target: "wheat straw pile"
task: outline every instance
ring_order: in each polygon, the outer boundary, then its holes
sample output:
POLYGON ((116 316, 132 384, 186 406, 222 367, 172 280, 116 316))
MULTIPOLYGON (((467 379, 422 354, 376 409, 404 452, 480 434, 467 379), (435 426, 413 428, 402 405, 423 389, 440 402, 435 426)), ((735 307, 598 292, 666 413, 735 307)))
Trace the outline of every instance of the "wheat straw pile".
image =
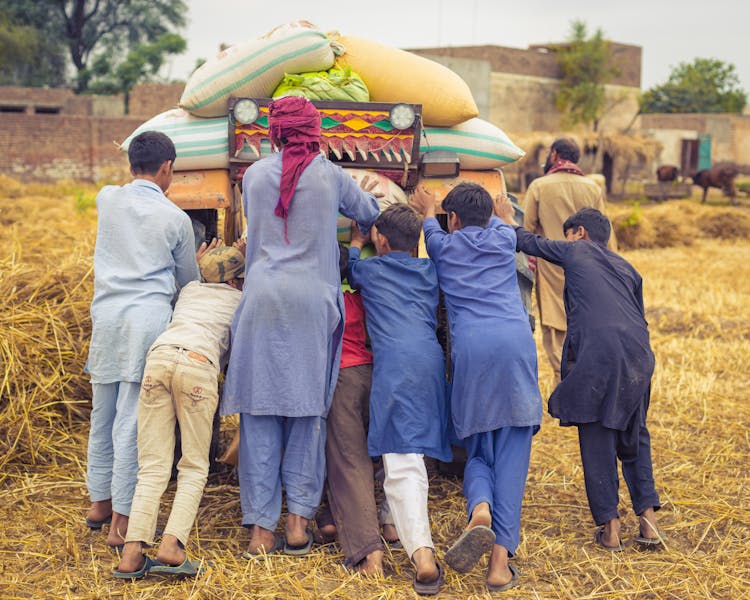
MULTIPOLYGON (((535 439, 525 501, 521 541, 516 560, 522 576, 520 587, 503 595, 510 598, 741 598, 750 596, 750 486, 748 467, 750 411, 750 245, 747 207, 703 206, 688 201, 660 205, 611 207, 616 223, 642 227, 641 237, 631 231, 623 247, 649 246, 623 252, 643 274, 646 302, 657 361, 650 416, 656 480, 664 506, 658 515, 667 539, 667 550, 646 553, 630 546, 621 555, 603 552, 594 545, 574 430, 560 428, 548 416, 535 439), (674 234, 669 244, 648 242, 648 230, 674 234)), ((84 482, 89 385, 83 371, 87 347, 95 209, 75 210, 90 203, 96 189, 77 185, 25 186, 0 177, 0 585, 0 598, 413 598, 410 567, 403 551, 393 550, 384 579, 366 579, 345 571, 336 547, 319 548, 306 558, 274 556, 248 563, 239 557, 248 536, 238 525, 240 515, 237 482, 231 473, 211 477, 188 552, 214 562, 208 573, 197 580, 168 581, 151 578, 135 583, 116 582, 109 574, 117 559, 105 546, 103 533, 90 532, 82 522, 88 503, 84 482)), ((460 480, 434 473, 431 482, 431 517, 439 558, 464 525, 460 480)), ((461 575, 449 570, 442 598, 488 598, 483 583, 485 560, 472 573, 461 575)), ((637 526, 625 488, 621 493, 625 539, 635 534, 637 526)), ((549 394, 550 371, 539 346, 542 394, 549 394)))

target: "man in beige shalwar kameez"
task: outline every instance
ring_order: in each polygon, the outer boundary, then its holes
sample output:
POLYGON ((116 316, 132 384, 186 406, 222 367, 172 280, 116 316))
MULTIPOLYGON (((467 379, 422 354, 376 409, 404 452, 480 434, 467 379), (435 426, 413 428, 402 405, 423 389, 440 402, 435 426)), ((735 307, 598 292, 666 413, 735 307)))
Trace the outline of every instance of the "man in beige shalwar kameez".
MULTIPOLYGON (((527 190, 524 200, 524 228, 552 240, 565 240, 562 225, 566 219, 583 208, 591 207, 605 213, 605 204, 603 190, 595 181, 584 176, 577 164, 581 154, 578 146, 572 139, 560 138, 553 142, 544 167, 545 175, 532 181, 527 190)), ((544 348, 555 375, 555 384, 559 383, 563 344, 567 327, 563 298, 564 276, 561 268, 539 258, 536 270, 536 291, 544 348)), ((608 244, 609 249, 617 249, 613 234, 608 244)))

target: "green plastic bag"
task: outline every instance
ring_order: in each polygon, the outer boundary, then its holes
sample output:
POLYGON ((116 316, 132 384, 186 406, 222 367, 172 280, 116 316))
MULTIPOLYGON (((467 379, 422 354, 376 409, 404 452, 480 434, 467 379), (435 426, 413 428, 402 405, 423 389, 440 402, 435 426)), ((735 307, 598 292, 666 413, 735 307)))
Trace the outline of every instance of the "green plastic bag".
POLYGON ((343 69, 334 68, 327 71, 311 72, 296 74, 286 74, 283 80, 273 93, 272 97, 277 98, 285 96, 300 96, 313 100, 329 100, 363 102, 369 102, 369 90, 360 76, 347 67, 343 69))

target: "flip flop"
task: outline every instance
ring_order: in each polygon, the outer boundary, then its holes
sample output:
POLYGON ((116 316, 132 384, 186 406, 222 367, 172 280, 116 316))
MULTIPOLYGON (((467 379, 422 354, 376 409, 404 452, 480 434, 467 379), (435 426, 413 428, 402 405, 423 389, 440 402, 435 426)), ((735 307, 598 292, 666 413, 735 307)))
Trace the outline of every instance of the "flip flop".
POLYGON ((112 573, 113 577, 120 579, 133 580, 139 580, 145 577, 155 565, 160 565, 161 563, 150 558, 147 555, 143 554, 144 562, 143 566, 135 572, 123 572, 113 568, 112 573))
POLYGON ((187 558, 179 565, 171 565, 159 563, 152 566, 150 572, 154 574, 167 576, 190 577, 201 575, 205 572, 207 567, 212 566, 210 562, 192 559, 187 558))
POLYGON ((413 589, 418 595, 427 596, 438 595, 444 582, 444 572, 440 564, 437 564, 438 572, 438 576, 433 581, 427 582, 421 582, 417 580, 417 576, 415 571, 413 583, 413 589))
POLYGON ((262 553, 261 552, 251 553, 246 551, 241 554, 241 557, 246 560, 252 560, 257 559, 263 556, 264 554, 267 555, 275 554, 280 552, 284 549, 285 543, 278 536, 274 536, 274 546, 270 551, 262 553))
POLYGON ((485 553, 492 550, 496 537, 491 528, 483 525, 464 530, 456 541, 445 554, 445 561, 455 570, 463 573, 469 571, 479 560, 485 553))
POLYGON ((639 534, 639 535, 633 538, 634 541, 642 546, 650 548, 656 548, 665 545, 664 541, 664 537, 660 531, 657 531, 658 538, 646 538, 639 534))
POLYGON ((313 543, 313 535, 308 529, 307 533, 308 541, 304 544, 297 546, 290 545, 284 540, 283 553, 291 556, 301 556, 305 555, 309 553, 312 547, 313 543))
POLYGON ((93 530, 100 530, 105 525, 111 523, 112 516, 111 514, 100 521, 90 519, 90 518, 86 517, 85 522, 87 527, 93 530))
POLYGON ((511 580, 507 583, 503 585, 495 585, 487 583, 487 589, 491 592, 502 592, 510 589, 515 587, 518 583, 519 575, 517 568, 511 563, 509 563, 508 567, 511 572, 512 576, 511 580))
POLYGON ((605 532, 604 528, 600 528, 596 530, 594 535, 596 544, 601 548, 607 551, 612 552, 620 552, 624 550, 621 539, 619 541, 619 545, 615 547, 605 545, 602 538, 605 532))

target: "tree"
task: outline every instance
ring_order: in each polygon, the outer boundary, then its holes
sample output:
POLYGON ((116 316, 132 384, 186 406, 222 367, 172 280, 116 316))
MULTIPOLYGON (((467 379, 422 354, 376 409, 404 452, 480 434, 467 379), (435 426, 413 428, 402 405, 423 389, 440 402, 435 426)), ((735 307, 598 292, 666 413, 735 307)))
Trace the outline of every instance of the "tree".
MULTIPOLYGON (((88 90, 104 72, 114 72, 119 64, 126 59, 130 51, 143 44, 155 44, 163 34, 172 34, 185 25, 186 4, 184 0, 0 0, 0 15, 6 15, 15 25, 33 27, 44 38, 66 47, 75 73, 74 82, 76 90, 80 92, 88 90)), ((167 54, 170 50, 156 44, 167 54)))
POLYGON ((129 92, 136 83, 150 78, 156 75, 161 68, 166 55, 183 52, 187 46, 185 40, 177 34, 164 33, 154 43, 141 43, 129 52, 124 61, 117 65, 114 71, 110 71, 110 57, 103 55, 98 56, 94 62, 91 71, 96 77, 90 88, 91 92, 110 94, 123 93, 125 98, 125 109, 128 113, 129 103, 129 92))
POLYGON ((0 14, 0 85, 19 85, 23 86, 60 85, 65 82, 65 58, 64 47, 49 40, 32 27, 15 24, 8 18, 0 14))
POLYGON ((667 82, 646 91, 641 98, 641 113, 741 113, 747 103, 747 93, 739 87, 739 81, 734 65, 715 59, 697 58, 691 63, 683 62, 673 69, 667 82))
POLYGON ((613 64, 609 44, 604 38, 600 28, 589 38, 586 24, 582 21, 573 21, 571 27, 571 33, 566 44, 555 46, 556 58, 563 74, 556 97, 556 106, 563 115, 563 127, 569 127, 581 124, 593 126, 593 130, 597 131, 599 121, 606 111, 605 85, 620 73, 613 64))

